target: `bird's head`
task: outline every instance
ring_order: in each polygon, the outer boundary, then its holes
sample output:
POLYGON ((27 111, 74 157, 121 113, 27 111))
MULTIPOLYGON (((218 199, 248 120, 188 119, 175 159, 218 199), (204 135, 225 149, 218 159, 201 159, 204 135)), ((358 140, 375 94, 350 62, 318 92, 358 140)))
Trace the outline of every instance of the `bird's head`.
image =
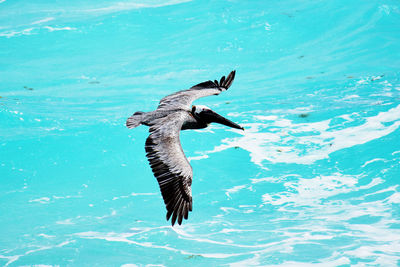
POLYGON ((193 116, 197 119, 199 119, 207 124, 211 123, 213 122, 218 123, 234 128, 244 130, 244 128, 237 124, 227 119, 213 111, 210 108, 203 105, 193 105, 192 108, 192 112, 193 116))

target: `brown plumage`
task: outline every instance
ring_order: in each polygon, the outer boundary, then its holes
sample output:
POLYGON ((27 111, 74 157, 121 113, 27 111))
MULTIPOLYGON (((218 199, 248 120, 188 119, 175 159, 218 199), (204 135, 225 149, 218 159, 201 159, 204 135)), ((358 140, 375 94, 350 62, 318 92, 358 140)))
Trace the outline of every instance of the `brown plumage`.
POLYGON ((183 90, 164 97, 160 102, 157 109, 152 112, 136 112, 127 120, 126 125, 129 128, 133 128, 143 124, 151 127, 149 129, 150 134, 147 139, 145 145, 146 155, 148 159, 154 175, 158 181, 163 199, 167 209, 166 220, 170 219, 173 226, 177 220, 180 225, 183 219, 188 219, 188 214, 192 209, 192 196, 191 187, 193 176, 192 168, 184 154, 180 143, 179 134, 181 130, 190 129, 198 129, 205 128, 210 122, 217 122, 238 129, 243 129, 243 128, 217 114, 206 107, 200 106, 191 106, 192 101, 202 97, 213 95, 217 95, 229 88, 233 81, 235 76, 235 71, 232 71, 225 80, 225 75, 218 81, 207 81, 196 85, 187 90, 183 90))

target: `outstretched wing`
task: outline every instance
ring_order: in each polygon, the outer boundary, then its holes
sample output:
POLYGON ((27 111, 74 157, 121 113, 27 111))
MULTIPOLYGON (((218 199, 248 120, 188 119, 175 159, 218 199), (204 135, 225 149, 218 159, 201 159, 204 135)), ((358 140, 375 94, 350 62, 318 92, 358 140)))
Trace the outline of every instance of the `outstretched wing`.
POLYGON ((193 174, 192 168, 184 154, 180 143, 179 134, 182 125, 185 120, 190 119, 189 113, 184 111, 179 111, 157 120, 149 127, 150 134, 146 141, 145 147, 150 165, 155 176, 157 178, 167 211, 167 221, 172 216, 171 222, 173 226, 178 218, 178 225, 182 224, 182 218, 188 219, 188 211, 192 211, 192 198, 191 187, 193 174))
POLYGON ((225 76, 222 77, 219 82, 216 79, 214 82, 210 80, 196 85, 187 90, 182 90, 167 96, 162 99, 159 104, 158 109, 171 110, 178 109, 191 110, 191 103, 195 100, 202 97, 220 94, 222 91, 226 91, 231 85, 234 79, 235 75, 235 69, 225 79, 225 76))

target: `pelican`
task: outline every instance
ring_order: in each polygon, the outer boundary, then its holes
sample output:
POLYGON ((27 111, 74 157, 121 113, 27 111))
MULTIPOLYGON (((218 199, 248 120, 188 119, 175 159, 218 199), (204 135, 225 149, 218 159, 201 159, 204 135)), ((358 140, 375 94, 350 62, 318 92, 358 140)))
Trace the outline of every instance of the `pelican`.
POLYGON ((244 130, 241 126, 225 118, 203 105, 191 105, 194 100, 205 96, 218 95, 230 87, 235 77, 235 71, 232 71, 227 77, 223 76, 219 82, 210 80, 196 85, 189 89, 176 92, 165 97, 160 101, 156 110, 149 112, 135 112, 132 116, 127 119, 126 124, 127 128, 134 128, 142 124, 150 127, 149 130, 150 133, 145 143, 145 148, 147 157, 153 172, 159 184, 162 196, 167 210, 166 219, 169 220, 172 214, 171 224, 174 226, 176 219, 180 226, 183 218, 188 220, 188 212, 192 210, 192 194, 191 187, 193 176, 192 168, 184 154, 180 142, 179 134, 181 130, 206 128, 212 122, 219 123, 234 128, 244 130))

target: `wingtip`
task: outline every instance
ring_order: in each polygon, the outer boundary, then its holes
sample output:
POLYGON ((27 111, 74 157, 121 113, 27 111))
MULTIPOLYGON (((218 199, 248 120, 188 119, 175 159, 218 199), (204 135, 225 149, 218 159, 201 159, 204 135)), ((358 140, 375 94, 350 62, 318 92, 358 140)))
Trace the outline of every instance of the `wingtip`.
POLYGON ((173 227, 175 223, 177 218, 176 215, 176 213, 174 213, 172 217, 171 222, 171 223, 173 227))
POLYGON ((167 214, 166 215, 166 220, 168 221, 170 218, 172 214, 172 210, 168 210, 167 214))
POLYGON ((228 89, 231 85, 235 77, 236 71, 237 70, 232 70, 234 71, 231 71, 224 81, 219 85, 222 87, 228 89))
POLYGON ((195 89, 212 88, 218 87, 221 92, 222 88, 226 89, 225 90, 229 88, 231 85, 235 77, 236 71, 237 70, 234 70, 230 72, 228 76, 222 76, 220 80, 213 80, 215 81, 210 80, 205 82, 200 83, 191 87, 190 89, 195 89))

